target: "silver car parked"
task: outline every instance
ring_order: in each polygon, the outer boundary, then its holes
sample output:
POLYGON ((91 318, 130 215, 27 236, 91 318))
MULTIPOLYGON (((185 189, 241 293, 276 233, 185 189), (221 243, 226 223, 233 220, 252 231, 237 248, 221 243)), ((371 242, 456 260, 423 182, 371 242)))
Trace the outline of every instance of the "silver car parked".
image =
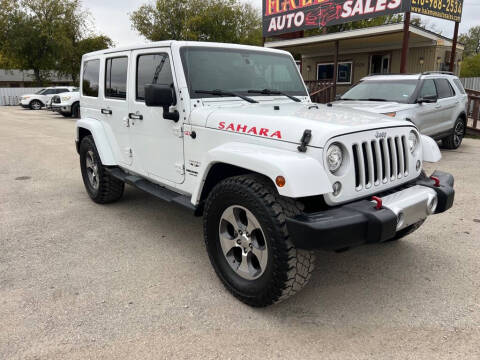
POLYGON ((443 146, 449 149, 455 149, 460 146, 466 131, 467 120, 466 111, 468 97, 459 79, 451 73, 443 72, 429 72, 415 75, 376 75, 365 77, 336 101, 335 104, 339 106, 379 113, 413 122, 423 134, 427 135, 437 140, 442 140, 443 146))

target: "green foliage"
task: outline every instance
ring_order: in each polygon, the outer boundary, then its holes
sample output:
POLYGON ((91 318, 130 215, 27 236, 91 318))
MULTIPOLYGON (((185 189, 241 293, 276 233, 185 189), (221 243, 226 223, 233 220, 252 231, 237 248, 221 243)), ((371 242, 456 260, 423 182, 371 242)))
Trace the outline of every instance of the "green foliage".
POLYGON ((480 54, 480 26, 476 26, 469 29, 468 33, 461 34, 459 38, 459 42, 465 46, 464 55, 468 57, 475 55, 480 54))
POLYGON ((460 76, 463 77, 480 77, 480 54, 478 54, 474 56, 471 56, 463 60, 461 67, 461 72, 460 76))
POLYGON ((132 27, 146 38, 152 41, 169 40, 183 40, 229 42, 234 43, 260 45, 262 41, 261 14, 249 4, 243 3, 238 0, 187 0, 183 2, 178 1, 172 2, 168 0, 158 0, 153 4, 144 4, 131 14, 132 27))
POLYGON ((90 15, 81 9, 80 0, 0 0, 0 59, 0 63, 3 67, 34 71, 36 83, 41 84, 51 76, 51 69, 63 74, 68 75, 76 82, 78 78, 82 49, 86 48, 89 51, 100 49, 111 45, 110 39, 92 35, 87 32, 87 23, 90 15), (81 46, 82 42, 89 39, 94 39, 94 41, 87 41, 88 47, 81 46))

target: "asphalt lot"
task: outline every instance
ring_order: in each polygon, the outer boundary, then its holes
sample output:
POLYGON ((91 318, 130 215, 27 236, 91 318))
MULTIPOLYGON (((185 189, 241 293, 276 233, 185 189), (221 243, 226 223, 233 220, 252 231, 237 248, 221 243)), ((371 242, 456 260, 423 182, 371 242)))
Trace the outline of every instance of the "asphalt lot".
POLYGON ((400 242, 361 247, 341 254, 318 252, 316 269, 309 286, 288 301, 266 309, 252 309, 235 300, 222 286, 211 267, 203 244, 201 219, 192 217, 183 209, 156 199, 129 187, 122 201, 106 206, 94 205, 84 190, 73 140, 74 121, 52 113, 0 107, 0 359, 171 359, 388 359, 480 359, 480 140, 467 139, 459 151, 443 151, 444 159, 427 170, 438 168, 453 173, 456 178, 456 204, 450 212, 432 218, 417 232, 400 242))

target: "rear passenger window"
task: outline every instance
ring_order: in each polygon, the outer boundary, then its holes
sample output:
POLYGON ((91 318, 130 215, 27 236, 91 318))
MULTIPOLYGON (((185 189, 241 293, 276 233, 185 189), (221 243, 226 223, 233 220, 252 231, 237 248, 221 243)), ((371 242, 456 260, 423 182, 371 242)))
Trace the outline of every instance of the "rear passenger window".
POLYGON ((137 62, 137 71, 136 94, 136 99, 143 102, 145 98, 145 85, 150 84, 154 84, 173 85, 173 79, 170 62, 169 58, 167 54, 149 54, 147 55, 139 55, 137 62))
POLYGON ((437 94, 437 90, 434 81, 430 79, 428 79, 424 81, 421 92, 420 93, 420 98, 433 98, 438 96, 437 94))
POLYGON ((453 81, 458 89, 462 94, 466 94, 465 90, 463 86, 463 85, 459 79, 454 79, 453 81))
POLYGON ((56 89, 56 93, 58 94, 62 93, 69 92, 69 90, 65 88, 58 88, 60 89, 56 89))
POLYGON ((99 80, 100 60, 91 60, 84 63, 83 75, 82 88, 82 94, 85 96, 98 97, 99 85, 99 80))
POLYGON ((439 99, 446 98, 454 96, 455 93, 454 93, 453 89, 448 80, 444 79, 435 79, 435 82, 437 86, 438 92, 438 97, 439 99))
POLYGON ((122 99, 126 99, 127 90, 127 81, 128 61, 128 57, 120 57, 116 58, 111 58, 106 60, 105 87, 105 96, 111 98, 122 99))

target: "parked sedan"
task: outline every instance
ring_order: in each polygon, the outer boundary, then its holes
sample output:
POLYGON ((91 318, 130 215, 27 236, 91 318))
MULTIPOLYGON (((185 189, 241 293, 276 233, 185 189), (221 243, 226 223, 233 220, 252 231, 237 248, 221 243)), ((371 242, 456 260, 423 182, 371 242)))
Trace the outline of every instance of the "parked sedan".
POLYGON ((466 131, 467 120, 466 111, 468 97, 459 79, 450 73, 438 72, 431 72, 415 75, 376 75, 366 77, 344 94, 336 103, 339 106, 379 113, 413 122, 422 133, 442 142, 445 148, 455 149, 460 146, 466 131))

